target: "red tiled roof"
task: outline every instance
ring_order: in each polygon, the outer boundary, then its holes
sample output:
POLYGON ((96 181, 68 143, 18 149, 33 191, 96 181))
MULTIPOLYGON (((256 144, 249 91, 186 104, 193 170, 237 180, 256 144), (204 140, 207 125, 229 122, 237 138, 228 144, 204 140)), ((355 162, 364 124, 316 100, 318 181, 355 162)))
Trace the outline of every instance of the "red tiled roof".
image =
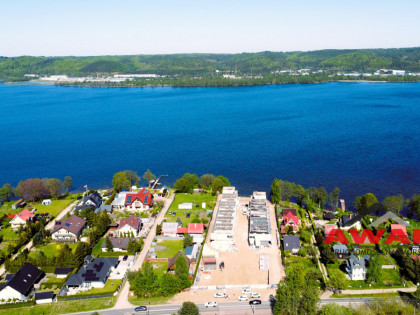
POLYGON ((184 234, 188 233, 188 228, 182 228, 178 227, 177 229, 177 233, 184 234))
POLYGON ((293 215, 293 213, 292 212, 288 212, 285 216, 284 214, 283 221, 285 225, 289 225, 290 224, 290 220, 291 220, 296 224, 300 223, 299 222, 299 218, 297 216, 293 215))
POLYGON ((286 214, 291 213, 295 216, 297 216, 297 209, 293 208, 285 208, 281 210, 283 211, 282 212, 283 216, 288 215, 286 214))
POLYGON ((22 220, 26 221, 30 218, 33 218, 34 216, 35 215, 31 213, 28 209, 24 209, 24 210, 20 212, 17 216, 21 218, 22 220))
POLYGON ((336 225, 332 224, 326 224, 324 227, 324 234, 327 235, 332 231, 330 230, 336 229, 337 227, 336 225))
POLYGON ((118 230, 125 226, 125 225, 129 225, 130 226, 136 230, 138 230, 141 223, 141 220, 137 217, 134 215, 132 215, 126 219, 122 220, 121 220, 119 225, 118 230))
POLYGON ((126 205, 130 205, 136 201, 137 200, 138 200, 144 205, 150 205, 152 201, 153 195, 145 188, 143 188, 143 189, 136 193, 128 193, 126 194, 126 198, 124 204, 126 205), (129 196, 131 196, 131 202, 129 202, 127 201, 129 196), (147 198, 145 197, 148 196, 147 198))
POLYGON ((13 218, 17 215, 15 214, 9 214, 8 216, 9 218, 13 218))
POLYGON ((188 226, 188 233, 191 234, 203 234, 204 230, 204 226, 203 223, 189 223, 188 226))

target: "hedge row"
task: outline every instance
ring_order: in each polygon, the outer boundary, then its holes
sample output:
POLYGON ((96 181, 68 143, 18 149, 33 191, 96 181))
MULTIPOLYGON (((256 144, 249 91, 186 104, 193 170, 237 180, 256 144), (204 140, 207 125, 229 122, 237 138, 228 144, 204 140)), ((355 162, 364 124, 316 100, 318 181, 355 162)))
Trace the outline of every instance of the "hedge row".
POLYGON ((2 304, 0 305, 0 309, 7 309, 23 307, 28 306, 32 306, 34 305, 34 301, 29 301, 25 302, 11 303, 6 304, 2 304))

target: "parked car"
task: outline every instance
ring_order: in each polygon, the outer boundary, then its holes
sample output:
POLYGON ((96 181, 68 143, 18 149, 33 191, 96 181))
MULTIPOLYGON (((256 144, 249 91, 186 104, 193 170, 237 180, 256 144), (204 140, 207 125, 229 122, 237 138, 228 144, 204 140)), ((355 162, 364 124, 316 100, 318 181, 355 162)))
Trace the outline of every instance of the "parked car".
POLYGON ((262 296, 258 293, 256 292, 252 292, 254 293, 251 293, 251 298, 259 298, 262 296))
POLYGON ((123 261, 126 261, 128 259, 128 255, 126 255, 123 257, 123 261))
POLYGON ((244 289, 242 292, 242 294, 251 294, 252 293, 252 289, 244 289))
POLYGON ((186 218, 190 218, 191 214, 189 211, 186 215, 186 218))
POLYGON ((134 309, 136 312, 140 312, 147 311, 147 307, 145 306, 139 306, 134 309))
POLYGON ((171 215, 172 213, 172 211, 169 211, 168 214, 171 215))
POLYGON ((250 303, 248 304, 253 305, 257 305, 262 303, 261 300, 252 300, 248 302, 250 303))
POLYGON ((217 302, 213 301, 209 301, 211 302, 207 302, 204 304, 206 308, 211 307, 217 307, 217 302))
POLYGON ((226 298, 227 297, 225 293, 215 293, 214 296, 216 298, 226 298))
POLYGON ((238 301, 248 301, 248 296, 246 295, 242 295, 238 297, 238 301))
POLYGON ((172 214, 172 216, 176 216, 176 212, 175 210, 172 214))

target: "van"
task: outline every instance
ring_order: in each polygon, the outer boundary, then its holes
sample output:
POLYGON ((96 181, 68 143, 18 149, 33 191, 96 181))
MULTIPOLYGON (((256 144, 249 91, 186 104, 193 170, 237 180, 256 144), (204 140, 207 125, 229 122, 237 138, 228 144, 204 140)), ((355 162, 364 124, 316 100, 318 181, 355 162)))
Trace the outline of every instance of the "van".
POLYGON ((247 214, 247 212, 245 208, 243 209, 242 210, 242 214, 245 215, 247 214))

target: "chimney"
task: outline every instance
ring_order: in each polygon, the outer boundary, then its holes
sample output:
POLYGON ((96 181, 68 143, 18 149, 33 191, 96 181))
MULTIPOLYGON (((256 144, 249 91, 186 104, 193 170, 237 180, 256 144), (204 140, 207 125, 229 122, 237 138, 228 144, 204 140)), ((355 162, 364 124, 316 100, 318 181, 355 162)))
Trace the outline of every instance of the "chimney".
POLYGON ((119 241, 119 245, 121 245, 121 241, 119 241))
POLYGON ((340 199, 341 207, 343 212, 345 212, 345 200, 344 199, 340 199))

